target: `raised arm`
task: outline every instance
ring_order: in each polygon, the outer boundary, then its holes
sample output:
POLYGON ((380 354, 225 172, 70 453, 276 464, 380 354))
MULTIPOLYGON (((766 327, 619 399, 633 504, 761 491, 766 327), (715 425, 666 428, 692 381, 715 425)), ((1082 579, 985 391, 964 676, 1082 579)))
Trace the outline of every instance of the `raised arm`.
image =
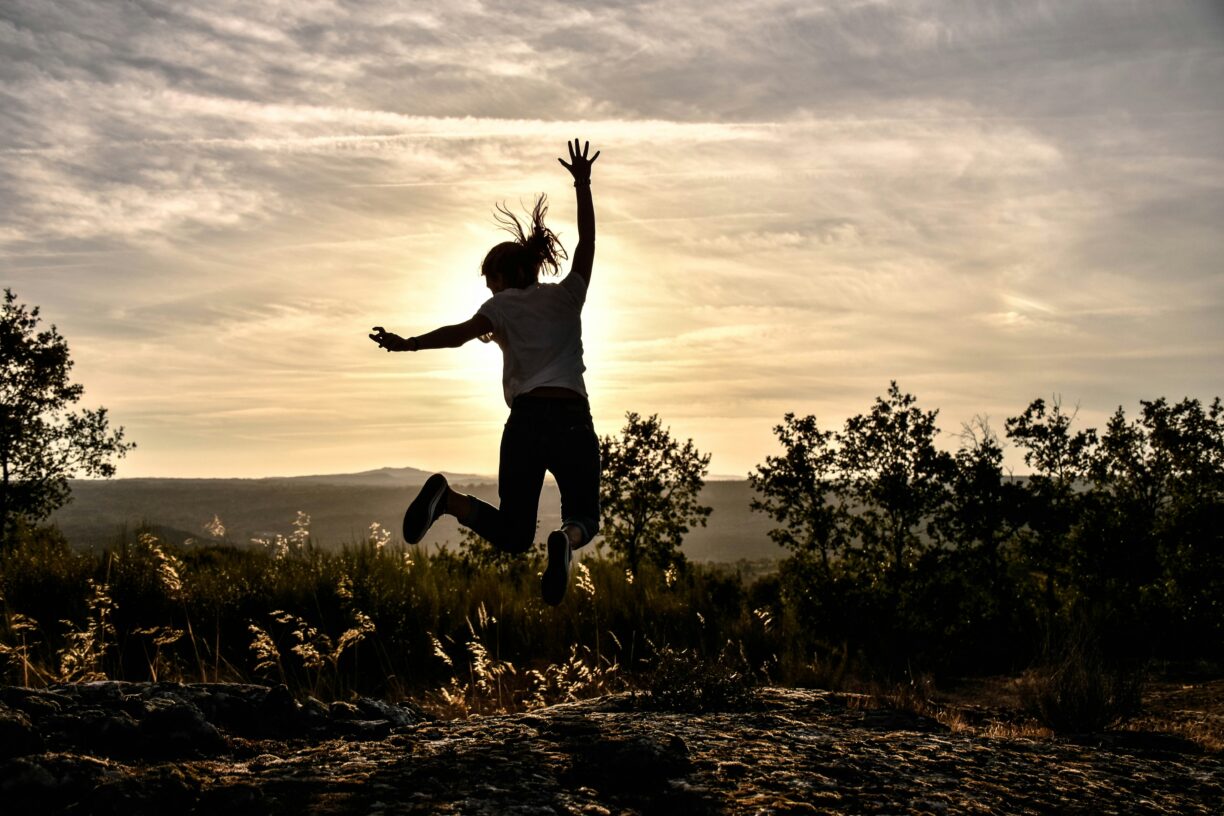
POLYGON ((571 162, 567 163, 562 159, 557 160, 573 175, 576 192, 579 240, 574 252, 571 272, 576 272, 589 284, 592 271, 595 243, 595 219, 591 186, 591 167, 600 154, 600 150, 588 158, 589 142, 584 143, 579 152, 579 140, 575 139, 572 143, 566 142, 571 162))
POLYGON ((443 348, 453 348, 461 346, 473 339, 490 334, 493 330, 492 323, 484 315, 477 315, 463 323, 444 326, 419 336, 406 338, 387 331, 382 327, 375 327, 369 337, 381 347, 389 351, 414 351, 443 348))

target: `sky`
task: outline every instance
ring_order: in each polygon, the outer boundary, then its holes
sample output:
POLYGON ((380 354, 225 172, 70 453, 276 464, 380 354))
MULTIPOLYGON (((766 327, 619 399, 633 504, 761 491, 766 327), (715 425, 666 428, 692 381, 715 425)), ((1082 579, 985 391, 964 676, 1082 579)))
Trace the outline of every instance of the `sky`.
POLYGON ((598 432, 615 435, 628 411, 652 415, 712 456, 711 473, 741 477, 778 449, 771 429, 787 411, 815 415, 829 429, 866 410, 893 380, 939 414, 943 446, 955 447, 962 423, 984 415, 997 430, 1038 396, 1078 408, 1081 425, 1099 427, 1119 405, 1134 413, 1140 399, 1224 396, 1224 2, 1100 0, 1041 2, 693 0, 562 3, 107 0, 0 0, 0 280, 65 335, 87 406, 103 405, 138 448, 120 463, 119 476, 240 477, 350 472, 391 465, 493 474, 504 415, 497 346, 389 355, 366 338, 375 324, 408 336, 469 318, 488 295, 477 270, 486 250, 499 241, 493 207, 550 196, 549 222, 571 250, 576 238, 574 191, 557 159, 576 136, 603 152, 593 171, 599 237, 584 320, 588 389, 598 432))

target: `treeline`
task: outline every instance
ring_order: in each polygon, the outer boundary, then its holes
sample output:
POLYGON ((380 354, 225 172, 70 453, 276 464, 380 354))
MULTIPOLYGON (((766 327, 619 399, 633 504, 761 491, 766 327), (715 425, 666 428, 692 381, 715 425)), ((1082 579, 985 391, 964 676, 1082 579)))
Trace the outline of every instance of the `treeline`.
POLYGON ((1207 407, 1196 399, 1144 401, 1134 418, 1119 408, 1103 430, 1076 427, 1074 412, 1039 399, 1005 422, 1003 439, 982 419, 965 426, 954 454, 937 447, 937 411, 926 411, 893 383, 866 413, 852 417, 838 430, 821 428, 815 417, 790 414, 774 429, 783 453, 765 458, 749 478, 758 495, 752 506, 779 522, 771 537, 790 553, 777 580, 775 602, 791 635, 786 645, 832 662, 857 660, 893 672, 907 667, 962 672, 1011 670, 1087 652, 1104 665, 1155 659, 1217 661, 1224 656, 1224 410, 1218 397, 1207 407), (1028 476, 1012 479, 1002 466, 1005 440, 1022 452, 1028 476))

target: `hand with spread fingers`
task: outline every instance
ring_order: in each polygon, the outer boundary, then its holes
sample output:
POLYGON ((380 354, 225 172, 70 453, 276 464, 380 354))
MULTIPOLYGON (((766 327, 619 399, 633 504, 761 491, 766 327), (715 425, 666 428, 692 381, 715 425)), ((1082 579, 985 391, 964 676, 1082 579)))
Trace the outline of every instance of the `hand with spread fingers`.
POLYGON ((589 184, 591 176, 591 167, 602 151, 598 151, 588 158, 589 148, 589 141, 584 143, 580 152, 579 149, 579 140, 575 139, 572 143, 566 142, 570 159, 569 163, 558 157, 558 161, 572 174, 576 184, 589 184))
POLYGON ((376 326, 368 336, 382 348, 386 349, 388 352, 405 350, 408 346, 407 341, 397 334, 388 332, 381 326, 376 326))

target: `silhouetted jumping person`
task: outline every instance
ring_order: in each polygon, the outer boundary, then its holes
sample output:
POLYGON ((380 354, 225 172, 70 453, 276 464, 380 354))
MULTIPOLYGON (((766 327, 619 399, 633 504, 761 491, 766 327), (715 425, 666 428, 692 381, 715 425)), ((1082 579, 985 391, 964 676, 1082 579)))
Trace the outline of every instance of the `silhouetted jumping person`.
POLYGON ((527 233, 514 215, 501 206, 498 220, 515 239, 492 247, 480 270, 492 295, 470 320, 406 339, 375 326, 370 338, 390 352, 458 347, 476 338, 495 341, 503 352, 503 391, 511 412, 501 439, 499 474, 500 508, 451 489, 442 473, 431 475, 405 513, 403 535, 408 544, 417 544, 436 519, 446 512, 504 552, 526 553, 534 542, 539 500, 546 470, 554 474, 561 496, 562 525, 547 538, 548 564, 541 581, 542 599, 553 606, 561 602, 567 588, 572 550, 588 543, 599 529, 599 443, 593 427, 584 379, 581 313, 591 276, 595 244, 595 218, 590 184, 591 168, 600 151, 588 158, 589 144, 567 143, 570 161, 558 160, 574 177, 578 216, 578 239, 569 273, 557 285, 539 282, 541 269, 559 275, 561 260, 567 257, 557 238, 543 223, 547 210, 545 195, 537 199, 527 233))

